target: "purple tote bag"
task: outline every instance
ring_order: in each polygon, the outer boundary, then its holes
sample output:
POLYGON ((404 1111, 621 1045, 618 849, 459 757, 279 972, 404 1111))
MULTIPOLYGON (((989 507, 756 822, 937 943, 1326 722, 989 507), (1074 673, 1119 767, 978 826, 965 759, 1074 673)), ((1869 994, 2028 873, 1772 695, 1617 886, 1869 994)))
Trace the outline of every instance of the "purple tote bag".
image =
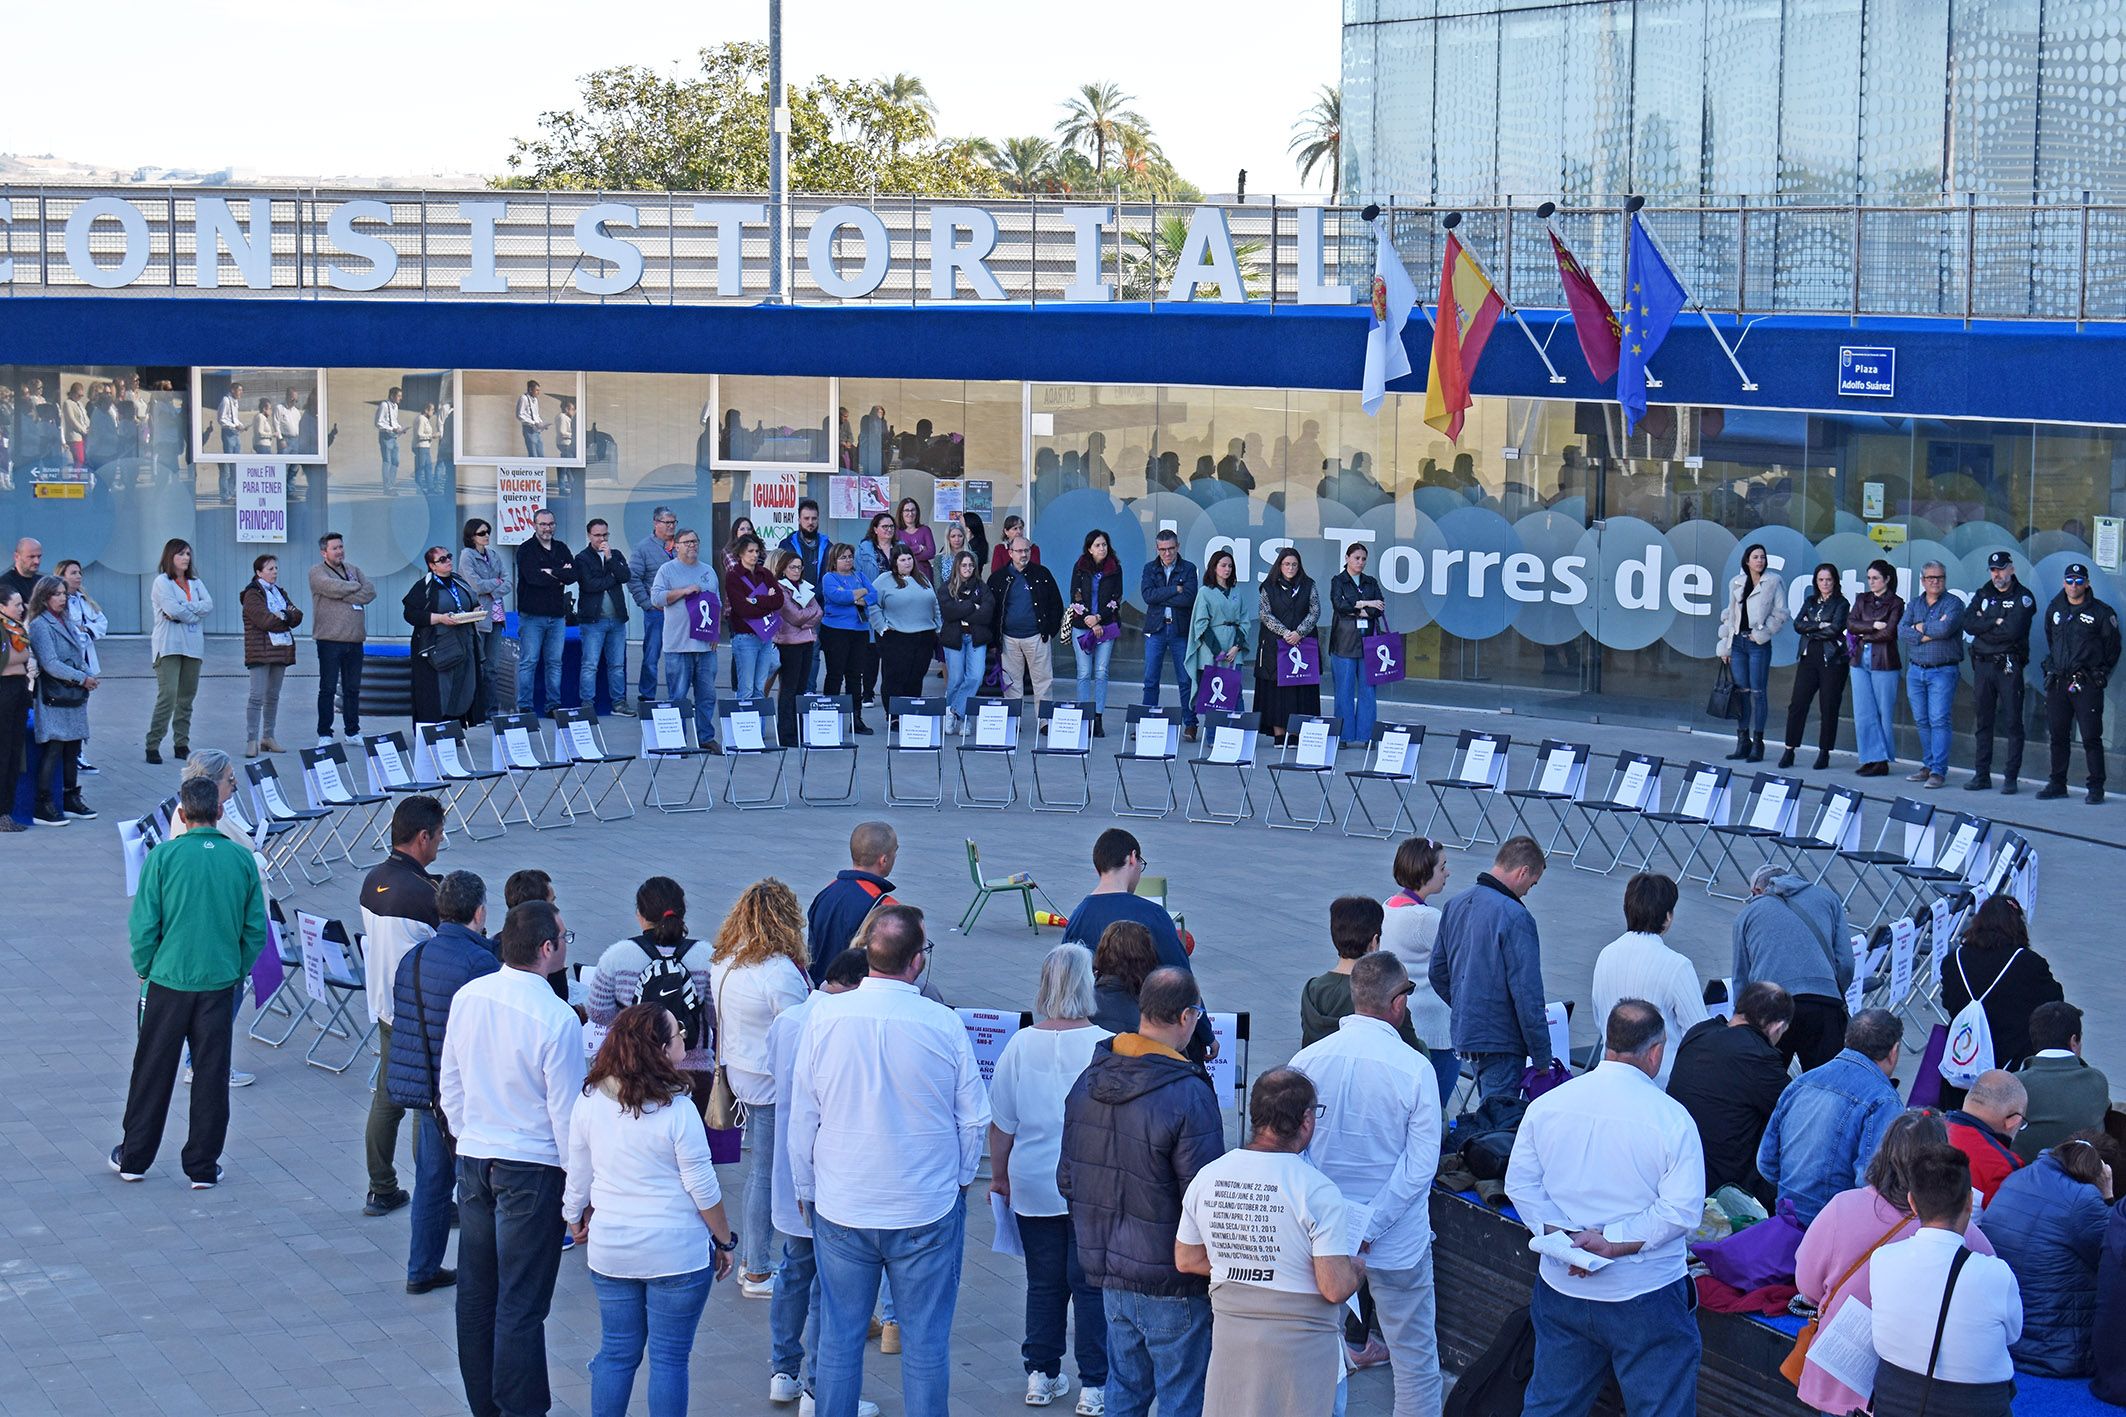
POLYGON ((1302 638, 1297 644, 1278 643, 1276 647, 1276 682, 1280 686, 1318 685, 1321 681, 1320 651, 1317 639, 1302 638))

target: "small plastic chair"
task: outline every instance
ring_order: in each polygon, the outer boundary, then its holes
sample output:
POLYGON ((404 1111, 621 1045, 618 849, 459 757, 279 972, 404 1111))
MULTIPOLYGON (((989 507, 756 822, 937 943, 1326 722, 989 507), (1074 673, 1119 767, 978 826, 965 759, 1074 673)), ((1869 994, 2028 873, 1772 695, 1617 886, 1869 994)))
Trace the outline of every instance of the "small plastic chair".
POLYGON ((1038 931, 1033 900, 1037 893, 1051 913, 1060 913, 1029 874, 1025 872, 1017 872, 1003 878, 986 878, 982 872, 979 847, 972 838, 966 840, 968 868, 976 891, 975 896, 955 928, 958 933, 968 933, 994 895, 1015 894, 1020 895, 1029 929, 1038 931))

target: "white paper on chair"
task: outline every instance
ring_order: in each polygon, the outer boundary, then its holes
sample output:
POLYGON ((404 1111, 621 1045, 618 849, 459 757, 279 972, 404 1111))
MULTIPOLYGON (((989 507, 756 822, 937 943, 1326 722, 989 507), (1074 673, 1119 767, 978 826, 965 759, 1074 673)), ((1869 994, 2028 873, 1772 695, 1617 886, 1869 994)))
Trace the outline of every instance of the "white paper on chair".
POLYGON ((1975 823, 1965 822, 1958 827, 1937 864, 1941 870, 1955 872, 1962 871, 1975 843, 1978 829, 1975 823))
POLYGON ((432 749, 445 777, 455 778, 467 775, 458 751, 458 740, 452 735, 440 735, 433 740, 432 749))
POLYGON ((1464 755, 1461 773, 1458 780, 1465 783, 1488 783, 1491 779, 1496 747, 1495 741, 1487 737, 1477 737, 1470 741, 1464 755))
POLYGON ((149 836, 152 826, 144 830, 142 821, 136 819, 120 823, 118 828, 122 846, 126 876, 126 893, 130 897, 137 893, 139 877, 152 843, 149 836))
POLYGON ((652 710, 653 746, 661 751, 678 751, 686 748, 686 736, 683 718, 677 706, 669 704, 660 704, 652 710))
POLYGON ((265 776, 260 783, 260 789, 270 809, 275 815, 284 816, 293 815, 293 810, 287 801, 280 782, 277 776, 265 776))
POLYGON ((1716 786, 1717 774, 1712 772, 1701 772, 1693 776, 1688 787, 1682 806, 1678 809, 1681 815, 1694 820, 1703 820, 1709 817, 1709 810, 1716 786))
POLYGON ((1826 807, 1819 827, 1817 839, 1836 847, 1842 842, 1851 812, 1851 800, 1841 795, 1833 797, 1826 807))
POLYGON ((1614 800, 1618 804, 1636 807, 1643 804, 1651 766, 1646 760, 1633 760, 1627 767, 1614 800))
POLYGON ((1574 751, 1567 749, 1554 749, 1545 756, 1537 790, 1543 793, 1561 795, 1566 793, 1575 761, 1574 751))
MULTIPOLYGON (((1563 1002, 1551 1002, 1546 1005, 1546 1024, 1552 1055, 1556 1060, 1570 1064, 1571 1056, 1569 1014, 1563 1002)), ((1531 1060, 1538 1067, 1546 1066, 1550 1060, 1531 1060)))
POLYGON ((1911 993, 1915 969, 1917 931, 1910 919, 1900 918, 1891 924, 1890 991, 1886 1006, 1893 1010, 1902 1006, 1911 993))
POLYGON ((832 704, 821 704, 809 709, 806 716, 807 742, 809 746, 819 748, 839 747, 841 743, 841 717, 839 708, 832 704))
POLYGON ((761 715, 753 710, 732 714, 730 721, 731 746, 740 751, 756 752, 763 751, 765 746, 761 715))
POLYGON ((900 731, 899 746, 905 749, 929 749, 939 746, 939 720, 925 714, 905 714, 900 719, 900 731))
POLYGON ((1859 1013, 1864 1005, 1864 996, 1868 974, 1866 955, 1866 936, 1855 933, 1851 938, 1850 945, 1853 961, 1853 975, 1845 995, 1847 1009, 1849 1016, 1859 1013))
POLYGON ((312 765, 312 772, 323 800, 331 802, 347 802, 351 795, 339 773, 337 763, 329 758, 320 758, 312 765))
POLYGON ((410 778, 402 758, 390 741, 386 740, 375 744, 374 759, 387 785, 396 788, 402 788, 410 785, 410 778))
POLYGON ((1220 764, 1236 764, 1240 761, 1245 735, 1242 729, 1231 726, 1221 726, 1214 729, 1207 761, 1220 764))
POLYGON ((504 731, 504 742, 508 763, 520 768, 533 768, 539 766, 539 760, 530 741, 528 730, 522 727, 511 727, 504 731))
POLYGON ((1300 728, 1296 760, 1299 765, 1309 767, 1328 767, 1333 761, 1334 749, 1329 736, 1328 724, 1323 720, 1311 719, 1303 722, 1300 728))
POLYGON ((1063 704, 1054 708, 1050 721, 1050 742, 1052 747, 1070 750, 1079 750, 1085 747, 1084 737, 1085 723, 1082 710, 1074 704, 1063 704))
POLYGON ((1932 902, 1930 918, 1930 953, 1937 975, 1955 949, 1952 934, 1956 913, 1945 896, 1932 902))
POLYGON ((1880 1360, 1873 1343, 1872 1314, 1867 1304, 1849 1295, 1828 1322, 1820 1326, 1807 1352, 1807 1363, 1855 1392, 1864 1395, 1871 1394, 1880 1360))
POLYGON ((1235 1106, 1239 1076, 1238 1032, 1237 1013, 1213 1013, 1208 1016, 1217 1049, 1217 1056, 1207 1061, 1205 1067, 1214 1087, 1221 1110, 1235 1106))
POLYGON ((1166 753, 1170 721, 1157 717, 1146 717, 1138 721, 1134 732, 1133 753, 1140 757, 1163 757, 1166 753))
POLYGON ((1749 825, 1764 830, 1774 830, 1779 828, 1784 814, 1789 789, 1783 784, 1771 783, 1759 794, 1749 825))
POLYGON ((326 994, 325 979, 326 959, 323 947, 326 918, 305 912, 297 912, 297 922, 300 951, 307 998, 314 1000, 324 1000, 326 994))
POLYGON ((1411 740, 1410 734, 1405 731, 1398 730, 1383 734, 1379 743, 1374 767, 1375 771, 1392 776, 1400 776, 1406 773, 1411 740))
POLYGON ((582 761, 596 761, 602 758, 593 726, 589 721, 578 719, 568 724, 568 740, 575 757, 582 761))
POLYGON ((1024 1249, 1016 1216, 1006 1198, 993 1190, 990 1195, 993 1226, 992 1252, 1013 1258, 1024 1259, 1024 1249))
POLYGON ((1000 748, 1009 746, 1009 728, 1010 710, 1007 704, 984 704, 977 711, 975 723, 975 743, 977 747, 1000 748))

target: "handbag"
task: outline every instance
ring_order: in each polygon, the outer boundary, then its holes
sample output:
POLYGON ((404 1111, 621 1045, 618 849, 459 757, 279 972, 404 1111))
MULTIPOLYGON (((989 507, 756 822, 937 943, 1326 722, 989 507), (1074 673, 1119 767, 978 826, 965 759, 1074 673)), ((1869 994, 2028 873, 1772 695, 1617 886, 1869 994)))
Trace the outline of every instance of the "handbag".
POLYGON ((48 672, 38 675, 38 701, 48 707, 59 709, 80 708, 88 702, 89 691, 79 684, 60 680, 48 672))
MULTIPOLYGON (((703 1113, 705 1123, 712 1134, 719 1132, 743 1128, 745 1109, 737 1099, 730 1084, 726 1065, 720 1060, 713 1070, 709 1095, 703 1113)), ((716 1020, 716 1039, 720 1042, 724 1036, 719 1007, 716 1020)))
POLYGON ((1717 672, 1715 683, 1708 697, 1706 712, 1712 718, 1725 720, 1740 720, 1744 713, 1745 695, 1734 683, 1730 667, 1723 662, 1717 672))
POLYGON ((1807 1353, 1818 1331, 1822 1316, 1836 1296, 1878 1249, 1891 1240, 1908 1222, 1908 1217, 1900 1215, 1888 1230, 1853 1262, 1825 1294, 1816 1315, 1807 1321, 1797 1335, 1794 1345, 1780 1366, 1780 1374, 1798 1388, 1804 1368, 1807 1353))
POLYGON ((1282 687, 1317 685, 1321 682, 1320 652, 1317 639, 1305 637, 1295 644, 1286 644, 1280 641, 1275 649, 1276 671, 1276 683, 1282 687))
POLYGON ((1238 712, 1242 710, 1242 677, 1238 668, 1231 666, 1206 665, 1199 671, 1193 707, 1197 713, 1211 711, 1238 712))
POLYGON ((1561 1061, 1553 1059, 1548 1065, 1540 1068, 1532 1066, 1524 1069, 1521 1079, 1521 1095, 1529 1102, 1572 1079, 1570 1072, 1561 1061))
POLYGON ((721 615, 720 604, 714 595, 701 591, 684 598, 689 619, 688 634, 692 640, 713 645, 719 640, 721 615))
POLYGON ((1768 1220, 1753 1224, 1720 1240, 1692 1244, 1689 1248, 1693 1257, 1705 1263, 1713 1277, 1745 1293, 1774 1284, 1791 1284, 1795 1278, 1796 1258, 1804 1231, 1790 1199, 1781 1198, 1777 1211, 1768 1220))
POLYGON ((1364 637, 1362 641, 1362 677, 1367 684, 1377 685, 1404 681, 1405 676, 1403 635, 1384 632, 1364 637))

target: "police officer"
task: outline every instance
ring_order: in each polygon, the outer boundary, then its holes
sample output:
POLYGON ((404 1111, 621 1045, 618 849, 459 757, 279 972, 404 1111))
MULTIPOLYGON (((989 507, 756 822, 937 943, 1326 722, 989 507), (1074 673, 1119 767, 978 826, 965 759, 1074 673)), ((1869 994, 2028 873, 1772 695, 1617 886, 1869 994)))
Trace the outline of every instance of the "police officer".
POLYGON ((2005 740, 2002 793, 2016 794, 2025 741, 2023 675, 2027 665, 2030 629, 2036 614, 2035 596, 2018 582, 2011 553, 1999 549, 1989 555, 1989 578, 1969 600, 1963 624, 1971 639, 1976 693, 1974 732, 1976 748, 1973 777, 1964 786, 1969 792, 1992 788, 1991 770, 1996 716, 2002 720, 2005 740))
POLYGON ((2070 725, 2080 731, 2087 765, 2087 802, 2094 806, 2104 800, 2103 696, 2110 673, 2120 659, 2121 643, 2117 613, 2090 593, 2088 567, 2078 562, 2066 567, 2061 590, 2045 611, 2050 650, 2044 663, 2047 725, 2051 756, 2049 781, 2037 795, 2041 799, 2064 798, 2071 745, 2070 725))

